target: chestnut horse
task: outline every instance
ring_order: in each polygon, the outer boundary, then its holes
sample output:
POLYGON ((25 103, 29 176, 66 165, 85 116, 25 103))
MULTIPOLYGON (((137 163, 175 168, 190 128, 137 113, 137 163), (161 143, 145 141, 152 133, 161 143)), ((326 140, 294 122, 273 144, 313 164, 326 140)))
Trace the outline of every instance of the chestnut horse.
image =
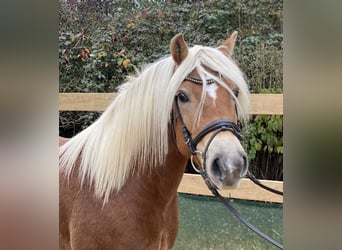
POLYGON ((170 42, 170 55, 148 66, 134 77, 130 77, 118 90, 117 96, 97 121, 61 146, 60 151, 60 198, 59 207, 60 249, 171 249, 176 239, 178 223, 177 189, 180 183, 187 163, 192 154, 195 162, 205 161, 205 168, 212 183, 219 188, 235 187, 247 172, 247 158, 236 133, 232 130, 208 131, 203 135, 203 129, 217 120, 228 121, 236 127, 239 118, 242 122, 248 119, 249 97, 248 88, 242 73, 231 57, 238 32, 234 32, 220 47, 214 48, 196 45, 189 49, 181 34, 176 35, 170 42), (202 134, 197 140, 192 152, 187 145, 197 134, 202 134), (205 152, 205 158, 201 159, 202 153, 197 152, 205 152), (185 131, 190 138, 186 139, 185 131))

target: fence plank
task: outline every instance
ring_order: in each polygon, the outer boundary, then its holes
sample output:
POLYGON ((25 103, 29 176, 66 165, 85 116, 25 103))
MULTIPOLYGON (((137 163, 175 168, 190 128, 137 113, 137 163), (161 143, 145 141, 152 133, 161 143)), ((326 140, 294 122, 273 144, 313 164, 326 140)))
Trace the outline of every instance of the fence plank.
POLYGON ((251 107, 251 114, 271 114, 269 115, 276 114, 283 115, 283 94, 252 94, 250 95, 251 107))
MULTIPOLYGON (((103 111, 115 97, 117 93, 59 93, 59 111, 103 111)), ((250 94, 251 106, 251 114, 283 114, 283 94, 250 94)))
MULTIPOLYGON (((234 198, 250 200, 270 202, 279 203, 283 203, 283 197, 265 190, 257 186, 251 181, 249 179, 243 178, 240 183, 239 187, 235 189, 225 190, 221 190, 220 192, 222 196, 230 198, 234 198)), ((212 194, 204 182, 200 175, 190 174, 185 173, 182 180, 180 186, 179 184, 178 192, 183 193, 201 195, 212 195, 212 194)), ((279 181, 260 180, 263 184, 283 192, 283 182, 279 181)))
POLYGON ((59 93, 59 110, 62 111, 103 111, 115 97, 117 93, 59 93))

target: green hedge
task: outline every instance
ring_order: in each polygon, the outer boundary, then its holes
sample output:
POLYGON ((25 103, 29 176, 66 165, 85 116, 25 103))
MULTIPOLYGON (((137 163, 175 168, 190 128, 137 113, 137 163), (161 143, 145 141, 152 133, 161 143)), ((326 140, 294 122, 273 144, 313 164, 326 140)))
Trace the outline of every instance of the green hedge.
MULTIPOLYGON (((191 45, 200 44, 212 46, 218 46, 235 30, 240 31, 235 53, 235 58, 246 76, 252 93, 257 93, 261 91, 282 92, 282 60, 283 46, 282 23, 282 1, 271 0, 251 1, 244 0, 176 1, 84 1, 74 4, 69 4, 64 1, 59 2, 60 29, 59 34, 59 48, 60 92, 113 92, 117 86, 123 82, 128 74, 134 73, 135 69, 152 62, 161 57, 168 54, 170 40, 176 33, 183 33, 187 42, 191 45)), ((252 163, 258 161, 258 157, 272 157, 276 154, 282 156, 282 126, 276 133, 268 129, 268 125, 279 123, 282 117, 272 116, 260 116, 247 127, 245 145, 248 150, 250 159, 252 163)), ((60 112, 60 134, 66 136, 71 136, 88 126, 98 117, 100 113, 90 112, 60 112)), ((253 171, 259 175, 266 175, 258 170, 253 171)), ((283 171, 279 165, 276 172, 283 171)))

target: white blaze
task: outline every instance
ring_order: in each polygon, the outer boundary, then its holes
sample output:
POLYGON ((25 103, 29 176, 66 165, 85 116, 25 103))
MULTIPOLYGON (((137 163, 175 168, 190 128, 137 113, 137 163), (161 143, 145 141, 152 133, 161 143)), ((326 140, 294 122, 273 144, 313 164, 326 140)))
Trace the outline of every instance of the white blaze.
POLYGON ((217 97, 216 93, 217 89, 218 88, 216 84, 209 84, 211 85, 207 85, 206 93, 207 91, 207 94, 213 99, 214 103, 217 97))

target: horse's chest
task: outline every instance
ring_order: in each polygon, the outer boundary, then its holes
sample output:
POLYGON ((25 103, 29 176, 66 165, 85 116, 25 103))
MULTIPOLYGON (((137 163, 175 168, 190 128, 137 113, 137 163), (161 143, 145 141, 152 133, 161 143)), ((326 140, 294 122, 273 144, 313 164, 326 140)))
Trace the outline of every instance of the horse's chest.
POLYGON ((171 233, 167 230, 162 230, 160 234, 160 237, 158 246, 158 250, 164 250, 171 249, 172 245, 171 247, 170 243, 169 234, 171 233))
POLYGON ((159 250, 171 249, 175 241, 177 233, 178 227, 178 217, 177 204, 173 204, 172 206, 167 209, 163 211, 156 212, 153 216, 148 216, 148 219, 143 219, 143 221, 138 220, 133 222, 139 224, 140 230, 137 230, 135 233, 143 237, 143 241, 147 242, 145 249, 161 249, 159 250))

